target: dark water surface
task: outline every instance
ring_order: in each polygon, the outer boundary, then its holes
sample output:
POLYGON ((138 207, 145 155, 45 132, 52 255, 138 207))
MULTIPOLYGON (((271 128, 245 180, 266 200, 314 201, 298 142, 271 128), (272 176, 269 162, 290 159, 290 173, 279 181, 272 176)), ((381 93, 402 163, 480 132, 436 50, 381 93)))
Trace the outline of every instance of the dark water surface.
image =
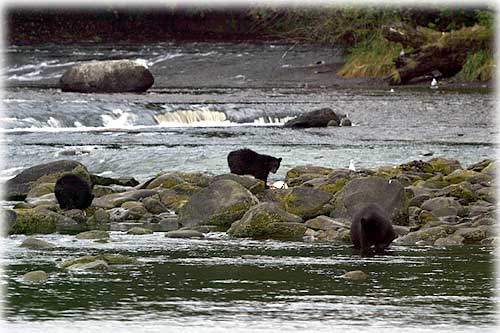
POLYGON ((162 233, 144 236, 132 236, 113 231, 110 243, 104 244, 75 239, 71 236, 47 235, 41 237, 59 246, 54 250, 42 252, 18 248, 25 236, 12 236, 5 240, 8 257, 5 261, 4 281, 6 285, 5 314, 13 328, 33 328, 40 320, 46 327, 75 320, 86 331, 98 327, 100 320, 117 321, 122 329, 128 321, 139 321, 151 329, 157 325, 170 327, 227 328, 229 322, 236 329, 246 330, 255 328, 274 330, 313 330, 330 331, 336 327, 350 327, 366 331, 403 327, 409 330, 465 331, 473 326, 475 332, 493 332, 495 323, 494 258, 490 248, 468 246, 445 249, 428 247, 411 248, 394 246, 389 255, 364 258, 352 256, 350 247, 325 243, 235 240, 221 233, 212 233, 204 240, 178 240, 165 238, 162 233), (142 264, 135 266, 118 266, 108 272, 64 272, 57 267, 62 260, 101 253, 122 254, 138 258, 142 264), (43 285, 22 283, 21 276, 26 272, 39 269, 49 272, 49 281, 43 285), (346 272, 359 269, 369 272, 370 280, 359 282, 346 280, 339 276, 346 272))
MULTIPOLYGON (((5 75, 9 88, 4 92, 1 145, 5 155, 0 177, 6 180, 27 167, 60 159, 75 159, 85 164, 91 172, 109 176, 133 176, 142 181, 162 170, 201 171, 217 174, 228 172, 226 157, 230 151, 244 147, 283 158, 281 168, 270 180, 282 179, 293 166, 308 164, 331 167, 348 167, 350 159, 359 167, 370 168, 441 156, 458 159, 464 166, 495 156, 495 96, 479 91, 412 89, 377 87, 370 89, 339 89, 320 85, 326 74, 315 75, 309 64, 318 60, 338 62, 338 54, 330 49, 268 44, 248 45, 194 43, 185 45, 161 44, 120 47, 79 45, 8 48, 5 75), (92 94, 62 93, 54 87, 61 74, 72 65, 90 59, 134 58, 148 65, 155 78, 155 86, 146 94, 92 94), (320 107, 330 107, 336 112, 349 115, 354 127, 291 130, 281 127, 287 119, 320 107)), ((395 331, 414 332, 495 332, 494 258, 491 248, 475 247, 440 248, 424 247, 394 247, 391 255, 364 259, 350 255, 350 247, 320 243, 232 240, 221 234, 209 234, 206 240, 171 240, 158 233, 148 236, 129 236, 113 232, 111 243, 105 244, 76 240, 72 236, 50 235, 41 237, 59 245, 54 251, 39 252, 18 248, 25 236, 3 238, 5 250, 3 256, 4 317, 9 321, 4 332, 48 331, 97 331, 110 330, 144 332, 163 330, 254 331, 336 331, 346 329, 371 332, 395 331), (140 266, 123 266, 106 273, 67 273, 56 268, 60 260, 96 253, 116 253, 135 256, 142 262, 140 266), (28 285, 21 280, 22 274, 39 268, 51 273, 48 283, 28 285), (339 277, 347 271, 359 269, 368 271, 371 279, 364 282, 351 282, 339 277)))

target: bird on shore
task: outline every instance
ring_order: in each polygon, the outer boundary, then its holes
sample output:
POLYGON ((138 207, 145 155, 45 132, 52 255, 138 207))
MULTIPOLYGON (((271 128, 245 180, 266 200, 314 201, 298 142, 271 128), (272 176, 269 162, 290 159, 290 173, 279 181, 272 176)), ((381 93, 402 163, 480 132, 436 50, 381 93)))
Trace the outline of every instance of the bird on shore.
POLYGON ((353 171, 356 171, 355 164, 354 166, 354 161, 351 159, 349 163, 349 167, 348 168, 353 171))
POLYGON ((438 84, 436 79, 434 77, 431 83, 431 89, 438 89, 438 84))

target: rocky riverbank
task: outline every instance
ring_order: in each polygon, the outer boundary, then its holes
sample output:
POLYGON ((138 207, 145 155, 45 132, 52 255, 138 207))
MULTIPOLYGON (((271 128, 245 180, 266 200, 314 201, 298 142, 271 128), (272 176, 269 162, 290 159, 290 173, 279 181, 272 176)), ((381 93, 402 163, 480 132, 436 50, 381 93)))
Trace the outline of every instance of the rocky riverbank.
POLYGON ((161 172, 155 177, 140 184, 132 179, 114 179, 98 177, 89 173, 86 167, 75 161, 58 161, 29 168, 7 182, 6 187, 6 198, 21 200, 13 208, 2 210, 7 234, 40 234, 55 233, 80 235, 78 237, 107 242, 106 231, 121 231, 139 235, 154 232, 165 232, 166 237, 191 237, 202 238, 204 234, 213 231, 226 231, 231 237, 248 237, 256 239, 278 239, 350 243, 349 234, 350 221, 354 213, 365 203, 377 203, 390 213, 398 238, 393 242, 404 245, 432 245, 439 246, 469 244, 498 244, 495 227, 496 213, 496 191, 494 173, 497 162, 485 160, 465 168, 458 161, 444 158, 434 158, 427 161, 412 161, 400 165, 358 170, 338 169, 316 166, 298 166, 288 170, 286 177, 287 189, 265 189, 263 182, 252 177, 231 174, 213 175, 201 173, 161 172), (95 199, 87 210, 60 210, 53 192, 55 180, 66 172, 74 172, 92 182, 95 199))

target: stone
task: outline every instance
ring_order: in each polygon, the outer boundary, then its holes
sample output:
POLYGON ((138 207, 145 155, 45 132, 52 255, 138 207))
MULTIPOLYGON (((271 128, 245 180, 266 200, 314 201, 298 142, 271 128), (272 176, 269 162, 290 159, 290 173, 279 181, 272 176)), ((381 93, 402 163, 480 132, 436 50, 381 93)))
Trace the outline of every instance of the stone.
POLYGON ((363 206, 373 203, 381 207, 389 216, 393 224, 404 225, 408 225, 408 198, 402 185, 397 181, 389 181, 383 178, 375 176, 369 176, 354 179, 347 183, 334 197, 332 201, 334 209, 330 212, 330 217, 335 218, 345 218, 351 220, 356 212, 360 211, 363 206))
POLYGON ((366 280, 370 277, 365 272, 358 270, 354 271, 351 271, 347 272, 343 275, 341 277, 345 279, 356 281, 361 281, 366 280))
POLYGON ((423 203, 431 198, 428 194, 421 194, 415 196, 409 201, 409 205, 410 207, 414 206, 417 207, 421 207, 421 206, 423 203))
POLYGON ((93 261, 84 263, 76 263, 65 268, 68 270, 77 270, 98 271, 105 271, 109 270, 109 266, 107 262, 103 260, 97 260, 93 261))
POLYGON ((322 208, 332 199, 332 194, 306 186, 300 186, 292 188, 292 191, 285 196, 282 207, 288 212, 302 217, 306 219, 320 215, 322 213, 329 213, 329 210, 325 212, 322 208))
POLYGON ((417 231, 411 232, 401 237, 396 238, 393 243, 401 245, 407 245, 428 244, 434 244, 435 241, 441 238, 445 238, 454 231, 451 227, 444 225, 422 229, 417 231))
POLYGON ((448 197, 436 197, 426 201, 422 204, 421 208, 430 212, 436 217, 452 215, 457 215, 462 207, 462 206, 456 199, 448 197))
POLYGON ((127 234, 134 235, 141 235, 152 234, 153 232, 152 230, 145 228, 137 227, 133 227, 127 231, 127 234))
POLYGON ((174 173, 165 173, 160 175, 151 181, 146 187, 148 189, 153 189, 159 187, 168 189, 172 188, 177 185, 184 183, 186 181, 179 176, 174 173))
MULTIPOLYGON (((85 256, 65 261, 60 264, 60 269, 67 269, 74 265, 78 265, 90 263, 98 261, 102 261, 108 265, 135 265, 140 262, 135 258, 121 255, 98 255, 96 256, 85 256)), ((81 265, 76 267, 82 267, 81 265)))
POLYGON ((15 209, 16 215, 17 216, 16 220, 12 225, 9 231, 9 234, 47 234, 54 233, 56 230, 57 221, 56 214, 52 212, 47 210, 41 211, 37 211, 33 209, 15 209))
POLYGON ((0 208, 0 221, 2 221, 4 228, 0 228, 2 232, 2 235, 8 234, 12 228, 15 223, 17 218, 17 214, 15 210, 12 209, 0 208))
POLYGON ((135 188, 134 190, 106 195, 94 199, 92 205, 99 208, 109 209, 119 207, 124 203, 130 201, 138 201, 152 196, 158 194, 158 190, 142 189, 136 190, 135 188))
POLYGON ((23 280, 27 282, 44 282, 48 280, 48 275, 45 271, 39 270, 35 271, 32 271, 27 273, 23 275, 23 280))
POLYGON ((153 75, 147 68, 132 60, 107 60, 105 61, 94 61, 75 65, 65 71, 60 80, 60 87, 63 92, 102 93, 133 92, 145 92, 153 85, 154 81, 153 75))
POLYGON ((335 119, 330 120, 327 124, 327 127, 339 127, 340 125, 339 121, 335 119))
POLYGON ((248 189, 251 193, 255 194, 265 191, 265 186, 264 181, 261 180, 248 175, 239 175, 230 173, 228 174, 224 174, 216 176, 212 179, 212 183, 213 182, 224 179, 228 179, 236 182, 248 189))
POLYGON ((158 214, 166 212, 168 212, 168 208, 159 200, 149 197, 151 198, 146 198, 143 202, 145 209, 149 212, 153 214, 158 214))
POLYGON ((109 230, 109 225, 111 218, 110 219, 110 214, 105 210, 101 208, 98 208, 94 213, 87 221, 87 223, 90 229, 99 230, 109 230))
POLYGON ((338 220, 333 219, 327 216, 322 215, 306 221, 305 224, 308 228, 310 228, 314 230, 325 230, 323 231, 334 230, 349 227, 350 223, 349 221, 345 220, 344 221, 338 220))
POLYGON ((451 184, 457 184, 466 181, 470 183, 477 183, 483 181, 487 182, 492 181, 492 177, 484 173, 474 171, 470 170, 455 170, 450 174, 442 178, 446 181, 451 184))
POLYGON ((182 229, 184 230, 180 230, 170 231, 165 233, 165 237, 172 238, 204 238, 204 234, 200 232, 195 230, 182 229))
POLYGON ((27 194, 26 198, 35 198, 40 197, 44 195, 54 193, 55 185, 55 183, 40 183, 35 185, 31 188, 27 194))
POLYGON ((107 231, 99 230, 90 230, 92 231, 88 231, 80 233, 75 236, 75 238, 83 240, 84 239, 106 239, 111 237, 107 231))
MULTIPOLYGON (((139 185, 138 181, 132 177, 118 178, 112 178, 100 176, 94 174, 90 174, 91 180, 94 185, 106 186, 107 187, 111 185, 117 185, 121 188, 126 187, 133 187, 139 185)), ((115 187, 110 187, 113 188, 117 188, 115 187)))
POLYGON ((55 248, 57 246, 52 243, 33 237, 28 237, 21 243, 20 247, 22 247, 34 250, 42 250, 55 248))
POLYGON ((352 125, 352 123, 350 119, 346 118, 342 118, 340 121, 340 126, 345 127, 353 126, 352 125))
POLYGON ((288 183, 290 179, 299 177, 300 176, 304 174, 315 174, 321 176, 326 176, 330 174, 333 170, 334 169, 330 168, 308 165, 304 165, 306 166, 297 166, 291 169, 286 173, 286 177, 285 182, 288 183))
POLYGON ((191 227, 202 224, 207 225, 215 225, 226 228, 229 228, 233 222, 241 218, 249 208, 258 203, 258 199, 248 190, 238 183, 228 179, 224 179, 212 183, 206 188, 190 197, 189 201, 179 210, 179 223, 185 227, 191 227))
POLYGON ((328 108, 321 108, 323 109, 314 110, 303 114, 297 117, 286 122, 284 125, 285 128, 299 128, 322 127, 326 127, 331 120, 335 120, 338 122, 340 121, 339 117, 332 109, 328 108))
POLYGON ((462 167, 459 161, 457 160, 444 158, 440 157, 436 157, 429 160, 428 163, 430 163, 434 170, 434 172, 438 172, 444 175, 447 175, 453 172, 453 171, 462 169, 462 167))
POLYGON ((13 178, 6 181, 4 188, 6 200, 16 200, 20 201, 25 199, 30 191, 38 185, 44 183, 55 183, 59 177, 67 173, 73 173, 80 176, 86 180, 90 180, 90 176, 85 166, 77 161, 69 160, 60 160, 31 167, 24 170, 13 178))
POLYGON ((285 238, 295 239, 303 236, 307 228, 303 223, 300 217, 287 212, 274 203, 261 203, 249 209, 240 220, 233 223, 227 232, 230 236, 237 237, 247 237, 259 239, 264 238, 272 238, 287 239, 285 238), (297 226, 296 224, 302 224, 302 227, 297 226), (292 225, 284 223, 296 223, 292 225))

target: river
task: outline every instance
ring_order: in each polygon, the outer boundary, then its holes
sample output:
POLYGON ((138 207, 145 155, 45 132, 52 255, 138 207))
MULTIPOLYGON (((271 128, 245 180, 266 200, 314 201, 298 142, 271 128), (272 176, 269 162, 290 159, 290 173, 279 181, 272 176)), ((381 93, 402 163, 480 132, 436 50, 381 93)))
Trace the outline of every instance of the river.
MULTIPOLYGON (((153 45, 82 45, 9 46, 6 51, 5 77, 7 88, 3 95, 2 144, 4 155, 0 179, 8 179, 27 167, 59 159, 75 159, 85 164, 92 173, 114 177, 125 176, 145 180, 163 170, 201 171, 215 174, 228 173, 226 157, 231 150, 246 147, 284 159, 280 169, 269 180, 281 180, 293 166, 308 164, 332 167, 347 167, 351 159, 358 168, 400 164, 407 161, 442 156, 459 160, 464 167, 495 155, 494 96, 482 90, 417 88, 357 87, 340 88, 323 74, 314 72, 315 61, 339 62, 338 52, 329 48, 267 43, 256 44, 160 43, 153 45), (89 59, 133 59, 148 65, 156 80, 152 90, 144 94, 93 94, 63 93, 56 87, 59 76, 72 65, 89 59), (304 112, 324 107, 349 116, 354 126, 299 130, 283 129, 283 122, 304 112)), ((363 259, 351 255, 349 246, 320 243, 234 240, 221 233, 210 233, 205 240, 171 240, 159 233, 149 236, 130 236, 112 232, 112 243, 101 244, 59 235, 41 236, 59 245, 54 251, 38 252, 18 248, 25 236, 10 236, 4 239, 3 310, 8 332, 68 331, 92 331, 106 329, 145 332, 159 329, 197 331, 326 331, 352 329, 363 332, 406 331, 495 332, 494 256, 491 248, 470 246, 445 248, 394 246, 390 255, 363 259), (102 252, 132 255, 143 263, 138 266, 125 266, 106 273, 66 273, 56 268, 61 259, 102 252), (25 284, 20 278, 25 272, 42 268, 51 274, 48 282, 42 285, 25 284), (365 282, 350 282, 339 277, 348 270, 365 269, 371 277, 365 282)))

